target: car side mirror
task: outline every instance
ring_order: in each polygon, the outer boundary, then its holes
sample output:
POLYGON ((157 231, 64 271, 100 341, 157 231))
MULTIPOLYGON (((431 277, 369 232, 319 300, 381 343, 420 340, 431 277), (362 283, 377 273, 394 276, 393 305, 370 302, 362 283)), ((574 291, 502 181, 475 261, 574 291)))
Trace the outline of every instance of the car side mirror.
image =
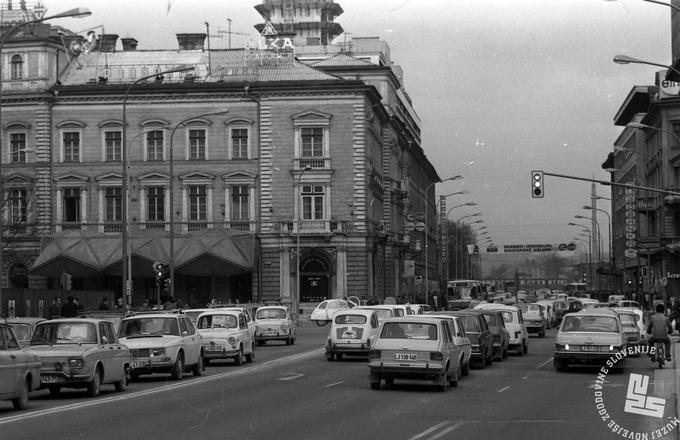
POLYGON ((186 336, 189 335, 189 332, 185 330, 186 331, 182 331, 182 336, 186 336))
POLYGON ((105 345, 109 343, 107 338, 104 336, 102 336, 101 339, 101 344, 104 345, 105 345))

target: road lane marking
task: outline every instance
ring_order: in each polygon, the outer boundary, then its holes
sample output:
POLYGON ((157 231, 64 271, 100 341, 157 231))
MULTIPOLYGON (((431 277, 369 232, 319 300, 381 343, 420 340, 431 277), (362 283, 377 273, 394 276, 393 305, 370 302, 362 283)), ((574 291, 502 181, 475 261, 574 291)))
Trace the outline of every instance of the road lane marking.
POLYGON ((444 430, 436 435, 429 438, 428 440, 434 440, 443 436, 463 425, 466 422, 459 422, 454 425, 444 430))
POLYGON ((510 388, 510 386, 506 386, 502 388, 497 391, 499 393, 501 393, 505 391, 510 388))
POLYGON ((551 358, 541 364, 530 371, 525 375, 521 378, 521 379, 525 380, 530 377, 532 373, 538 370, 547 364, 553 361, 553 360, 552 356, 551 358))
POLYGON ((289 381, 297 379, 304 376, 304 374, 298 373, 290 373, 290 375, 288 376, 283 377, 276 379, 279 381, 289 381))
POLYGON ((420 433, 415 436, 410 438, 409 440, 416 440, 426 436, 431 433, 451 423, 451 421, 444 421, 420 433))
POLYGON ((338 382, 333 383, 326 385, 325 384, 325 388, 328 388, 339 385, 344 383, 344 381, 340 381, 338 382))
POLYGON ((127 392, 115 396, 102 398, 92 401, 75 403, 42 410, 38 410, 0 419, 0 426, 13 422, 36 418, 41 416, 54 414, 98 405, 146 396, 191 386, 197 384, 211 382, 229 377, 242 375, 255 371, 260 371, 279 364, 284 364, 318 356, 324 353, 325 349, 322 348, 307 352, 291 355, 259 364, 246 367, 238 370, 225 372, 210 376, 204 376, 180 383, 164 385, 156 388, 134 392, 127 392))

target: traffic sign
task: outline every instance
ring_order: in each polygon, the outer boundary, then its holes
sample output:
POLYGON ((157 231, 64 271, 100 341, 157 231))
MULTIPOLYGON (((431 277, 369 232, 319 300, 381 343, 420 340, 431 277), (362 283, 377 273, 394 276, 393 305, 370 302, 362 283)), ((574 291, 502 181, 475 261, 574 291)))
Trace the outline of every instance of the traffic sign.
POLYGON ((415 224, 412 222, 406 222, 404 226, 404 231, 408 233, 409 232, 413 232, 415 229, 415 224))
POLYGON ((423 232, 425 229, 425 224, 423 222, 419 222, 415 224, 415 229, 419 232, 423 232))
POLYGON ((635 258, 637 255, 637 250, 635 249, 626 249, 624 254, 626 258, 635 258))

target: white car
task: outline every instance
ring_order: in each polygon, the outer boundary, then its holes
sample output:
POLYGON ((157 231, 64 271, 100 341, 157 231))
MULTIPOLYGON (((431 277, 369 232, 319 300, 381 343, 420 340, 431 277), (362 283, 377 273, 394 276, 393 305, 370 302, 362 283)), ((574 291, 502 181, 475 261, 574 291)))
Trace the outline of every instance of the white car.
POLYGON ((342 359, 343 355, 363 355, 368 356, 371 344, 376 338, 380 324, 375 310, 352 309, 340 311, 335 314, 325 346, 326 359, 330 361, 342 359))
POLYGON ((519 307, 492 303, 482 303, 475 306, 475 309, 489 309, 501 311, 505 322, 506 328, 510 335, 509 348, 512 349, 514 348, 519 356, 528 354, 528 334, 526 325, 523 318, 522 311, 518 308, 519 307))
POLYGON ((218 309, 206 312, 199 315, 197 322, 198 331, 202 338, 202 349, 205 362, 209 363, 215 359, 233 359, 235 365, 242 365, 244 356, 247 362, 253 362, 255 354, 255 341, 250 335, 245 313, 239 310, 229 310, 218 309))
POLYGON ((345 310, 350 308, 349 304, 346 300, 338 299, 328 299, 318 304, 311 314, 310 319, 318 325, 323 326, 331 322, 333 318, 338 311, 345 310))
POLYGON ((169 373, 174 380, 180 380, 188 366, 195 376, 201 376, 204 369, 202 349, 202 339, 191 320, 182 313, 157 313, 141 314, 126 318, 121 321, 118 335, 120 342, 130 348, 132 359, 130 374, 131 380, 136 380, 140 375, 156 373, 169 373))
POLYGON ((428 313, 427 316, 431 316, 439 318, 450 320, 449 326, 451 330, 454 342, 463 352, 462 365, 461 364, 462 372, 463 377, 469 375, 471 354, 471 340, 466 336, 464 325, 462 321, 463 318, 444 314, 439 314, 435 313, 428 313))
POLYGON ((258 345, 263 345, 268 341, 285 341, 286 345, 291 345, 295 343, 296 331, 289 308, 285 306, 275 305, 277 306, 265 306, 259 307, 255 313, 255 317, 254 321, 255 327, 255 340, 258 345))

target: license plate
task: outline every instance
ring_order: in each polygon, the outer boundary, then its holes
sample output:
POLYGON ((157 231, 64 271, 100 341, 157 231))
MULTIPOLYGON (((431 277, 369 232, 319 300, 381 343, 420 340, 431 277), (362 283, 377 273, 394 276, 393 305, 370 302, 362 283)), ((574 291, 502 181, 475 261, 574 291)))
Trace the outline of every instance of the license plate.
POLYGON ((148 361, 133 361, 131 365, 131 368, 135 369, 138 368, 145 368, 150 365, 150 362, 148 361))
POLYGON ((260 333, 264 336, 276 336, 276 333, 273 331, 264 331, 260 333))
POLYGON ((204 351, 215 352, 219 352, 223 351, 221 347, 220 346, 212 345, 204 345, 203 347, 204 351))
POLYGON ((395 356, 395 360, 399 360, 414 361, 418 358, 416 354, 404 353, 396 353, 395 356))
POLYGON ((59 381, 57 376, 49 376, 41 375, 40 380, 41 383, 58 383, 58 381, 59 381))

